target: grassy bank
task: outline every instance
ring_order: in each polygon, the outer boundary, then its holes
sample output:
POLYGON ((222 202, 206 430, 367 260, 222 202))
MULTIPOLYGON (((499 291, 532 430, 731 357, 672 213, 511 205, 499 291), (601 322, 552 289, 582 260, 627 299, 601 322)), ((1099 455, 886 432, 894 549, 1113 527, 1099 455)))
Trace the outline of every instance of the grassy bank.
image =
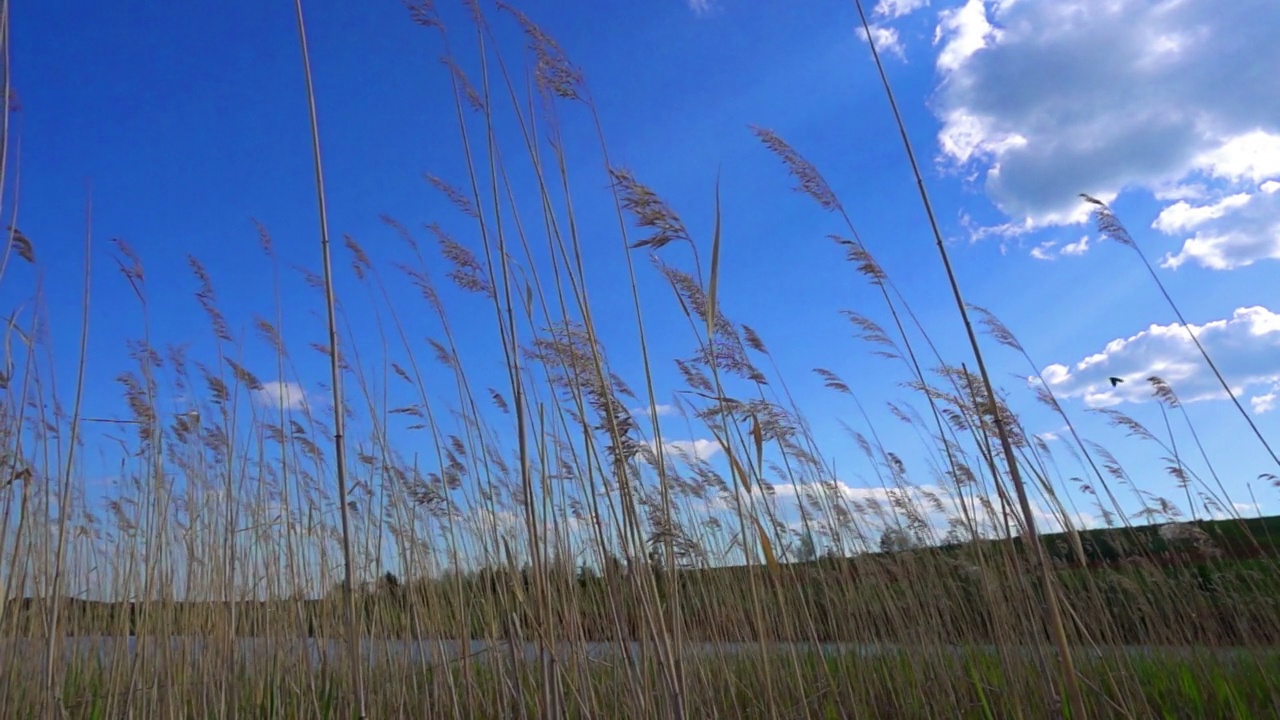
MULTIPOLYGON (((559 641, 643 640, 644 602, 633 590, 641 572, 648 572, 659 603, 680 605, 689 624, 684 637, 695 642, 933 643, 979 645, 1001 641, 1000 614, 990 599, 1020 592, 1025 552, 1015 538, 786 563, 774 570, 735 567, 663 569, 661 565, 629 567, 614 557, 602 573, 587 565, 544 569, 549 588, 557 594, 559 641), (764 627, 754 623, 751 588, 765 585, 764 627), (921 578, 929 578, 928 593, 921 597, 921 578)), ((1079 621, 1080 640, 1099 645, 1273 646, 1280 641, 1268 619, 1280 611, 1280 557, 1271 534, 1280 518, 1269 517, 1175 525, 1089 530, 1078 534, 1080 555, 1067 533, 1041 537, 1069 608, 1091 608, 1079 621)), ((411 639, 509 640, 515 628, 537 622, 528 599, 535 588, 530 566, 513 570, 493 566, 436 579, 401 577, 389 572, 356 595, 362 636, 411 639)), ((90 636, 212 636, 232 619, 232 603, 192 602, 113 603, 69 598, 59 604, 63 631, 90 636)), ((318 599, 236 601, 233 614, 241 637, 339 637, 343 609, 340 589, 318 599)), ((30 598, 10 602, 6 614, 14 637, 40 637, 46 630, 48 602, 30 598)))
MULTIPOLYGON (((920 650, 869 657, 852 654, 774 653, 764 658, 749 653, 686 657, 681 667, 691 692, 687 708, 695 717, 882 718, 1041 718, 1060 714, 1060 699, 1045 690, 1041 662, 993 651, 920 650)), ((642 660, 632 669, 620 655, 584 663, 572 652, 550 664, 527 660, 514 665, 498 648, 491 654, 426 669, 379 659, 364 666, 370 689, 368 712, 371 717, 537 717, 542 672, 558 674, 565 700, 562 717, 648 718, 672 713, 663 696, 637 694, 662 682, 660 669, 642 660)), ((351 691, 341 660, 309 668, 301 658, 243 659, 233 671, 213 652, 200 659, 159 655, 141 663, 134 672, 148 680, 128 692, 128 674, 112 668, 129 667, 129 662, 80 665, 68 672, 62 694, 67 718, 120 717, 144 712, 150 716, 207 717, 224 692, 230 695, 227 715, 262 719, 312 717, 318 719, 348 717, 340 708, 351 691)), ((1269 717, 1278 709, 1272 678, 1280 668, 1280 654, 1244 655, 1229 663, 1211 654, 1156 654, 1141 656, 1081 656, 1081 680, 1089 689, 1089 712, 1092 717, 1142 717, 1179 719, 1269 717)), ((37 717, 43 701, 34 678, 5 697, 9 717, 37 717)))

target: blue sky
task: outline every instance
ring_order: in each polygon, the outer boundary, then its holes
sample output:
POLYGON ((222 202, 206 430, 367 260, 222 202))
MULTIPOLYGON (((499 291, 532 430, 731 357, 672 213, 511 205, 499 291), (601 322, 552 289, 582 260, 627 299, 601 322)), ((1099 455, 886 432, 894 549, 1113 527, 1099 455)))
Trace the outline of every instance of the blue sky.
MULTIPOLYGON (((1276 471, 1198 358, 1132 251, 1098 238, 1075 195, 1083 191, 1112 202, 1192 325, 1207 325, 1202 338, 1274 446, 1280 443, 1280 326, 1274 278, 1280 239, 1280 79, 1259 69, 1280 59, 1272 38, 1280 13, 1268 0, 1166 2, 1117 0, 1103 9, 1083 0, 885 0, 867 7, 967 299, 993 311, 1015 332, 1089 436, 1110 447, 1156 493, 1177 497, 1154 452, 1081 410, 1111 404, 1155 428, 1163 422, 1141 379, 1155 371, 1191 402, 1188 409, 1234 499, 1245 502, 1250 481, 1264 510, 1275 504, 1257 474, 1276 471), (1130 380, 1115 391, 1104 381, 1114 374, 1130 380)), ((74 378, 85 201, 93 189, 94 291, 86 416, 123 417, 115 376, 125 364, 124 340, 144 331, 136 301, 114 264, 109 238, 124 238, 144 260, 154 343, 190 341, 195 355, 213 350, 185 258, 194 254, 208 268, 233 331, 246 339, 240 360, 265 380, 276 379, 272 357, 251 330, 254 315, 274 316, 271 266, 261 260, 253 218, 269 227, 284 264, 285 324, 307 393, 321 394, 327 368, 305 344, 323 341, 322 306, 287 264, 319 269, 306 104, 291 2, 149 3, 22 3, 12 10, 12 53, 20 182, 5 186, 41 264, 64 403, 74 378)), ((853 419, 853 407, 824 388, 810 369, 825 366, 845 378, 869 407, 900 396, 901 368, 869 355, 838 311, 848 307, 884 320, 877 298, 825 236, 843 227, 792 188, 784 168, 752 137, 747 125, 770 127, 816 164, 843 201, 859 231, 950 358, 968 360, 936 251, 852 2, 665 1, 645 3, 522 2, 517 6, 543 26, 585 75, 616 165, 629 167, 677 210, 707 254, 717 175, 723 213, 722 309, 760 331, 829 455, 852 468, 858 459, 833 418, 853 419)), ((399 2, 311 2, 307 7, 335 255, 356 328, 371 332, 339 238, 350 233, 384 266, 404 256, 382 213, 414 228, 436 220, 475 248, 456 211, 421 178, 428 171, 461 186, 466 180, 437 36, 413 24, 399 2)), ((588 279, 597 315, 621 320, 604 331, 613 362, 633 386, 642 385, 627 294, 615 292, 626 274, 588 116, 568 106, 561 111, 579 215, 587 240, 588 279)), ((694 347, 657 273, 635 252, 661 390, 677 386, 671 359, 694 347)), ((994 373, 1038 433, 1061 430, 1011 374, 1028 371, 1021 359, 990 344, 994 373)), ((12 264, 0 292, 5 313, 31 301, 35 271, 12 264)), ((475 57, 460 4, 440 4, 468 73, 475 57)), ((492 338, 463 335, 478 371, 501 381, 492 338)), ((459 326, 490 312, 475 296, 449 293, 450 311, 459 326)), ((492 15, 509 62, 519 59, 523 40, 511 19, 492 15)), ((909 455, 915 436, 889 419, 880 429, 909 455)), ((669 439, 706 440, 679 422, 669 418, 669 439)), ((515 177, 516 193, 530 193, 528 177, 515 177)), ((509 124, 501 140, 520 149, 509 124)))

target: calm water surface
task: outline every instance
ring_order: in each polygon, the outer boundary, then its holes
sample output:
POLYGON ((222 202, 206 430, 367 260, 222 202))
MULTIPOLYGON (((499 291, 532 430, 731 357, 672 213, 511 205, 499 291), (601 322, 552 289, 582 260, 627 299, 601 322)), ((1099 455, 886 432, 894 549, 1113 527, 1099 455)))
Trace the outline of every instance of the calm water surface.
MULTIPOLYGON (((464 657, 510 659, 513 651, 512 643, 488 641, 365 639, 360 643, 365 662, 395 661, 435 665, 464 657)), ((88 660, 95 655, 102 661, 130 658, 143 649, 147 654, 176 659, 196 659, 209 648, 219 648, 219 642, 196 636, 171 637, 167 639, 95 636, 74 636, 63 639, 62 654, 68 659, 88 660)), ((294 658, 300 662, 307 657, 316 662, 325 659, 345 663, 347 647, 344 641, 334 638, 269 639, 263 638, 239 638, 236 644, 237 653, 246 660, 256 657, 294 658)), ((906 652, 923 653, 996 652, 994 647, 936 646, 932 648, 883 645, 827 644, 818 647, 828 655, 853 653, 869 656, 906 652)), ((44 639, 0 639, 0 667, 8 667, 10 663, 33 664, 42 662, 47 645, 44 639)), ((555 647, 556 655, 581 654, 601 661, 620 657, 625 647, 618 643, 593 642, 582 646, 565 643, 555 647)), ((686 655, 713 655, 756 654, 760 648, 759 643, 695 643, 686 646, 686 655)), ((1153 647, 1125 646, 1101 651, 1137 654, 1170 654, 1191 655, 1210 649, 1191 647, 1153 647)), ((793 651, 808 654, 815 648, 811 643, 775 643, 767 647, 781 654, 793 651)), ((514 647, 521 659, 537 660, 540 649, 529 642, 514 647)), ((1221 659, 1249 655, 1246 649, 1217 649, 1212 652, 1221 659)), ((629 642, 626 647, 633 652, 641 652, 640 643, 629 642)), ((1098 651, 1081 648, 1077 651, 1086 656, 1098 651)), ((1035 652, 1031 646, 1025 652, 1035 652)))

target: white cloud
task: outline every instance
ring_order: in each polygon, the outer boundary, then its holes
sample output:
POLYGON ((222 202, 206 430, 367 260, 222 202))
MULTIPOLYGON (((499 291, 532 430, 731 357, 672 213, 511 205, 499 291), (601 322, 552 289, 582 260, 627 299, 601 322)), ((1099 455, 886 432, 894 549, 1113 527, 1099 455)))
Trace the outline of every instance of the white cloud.
MULTIPOLYGON (((674 405, 668 404, 656 404, 653 409, 656 416, 661 417, 672 415, 677 413, 677 409, 674 405)), ((632 415, 646 417, 650 415, 650 408, 646 406, 629 409, 632 415)))
POLYGON ((507 536, 520 532, 524 527, 524 520, 522 516, 512 510, 499 509, 495 510, 485 507, 474 507, 469 509, 465 516, 476 528, 485 533, 494 533, 507 536))
MULTIPOLYGON (((1280 43, 1274 43, 1274 28, 1280 25, 1280 4, 1270 0, 1076 0, 969 0, 940 13, 935 39, 939 83, 933 106, 943 124, 937 139, 944 159, 979 177, 992 201, 1017 224, 1039 227, 1086 222, 1088 214, 1077 193, 1086 192, 1108 203, 1123 191, 1145 190, 1164 203, 1189 203, 1164 218, 1168 227, 1195 202, 1201 208, 1214 208, 1225 198, 1280 179, 1280 72, 1280 43)), ((1275 193, 1252 193, 1247 204, 1219 207, 1222 213, 1188 239, 1169 264, 1193 261, 1205 266, 1225 269, 1280 255, 1280 200, 1275 193)))
POLYGON ((286 409, 305 409, 309 403, 306 391, 301 385, 295 382, 268 381, 263 383, 263 387, 255 391, 253 395, 255 401, 259 406, 276 408, 283 404, 286 409))
MULTIPOLYGON (((723 450, 716 440, 700 439, 695 440, 673 440, 664 442, 664 456, 687 457, 697 460, 709 460, 723 450)), ((656 444, 651 441, 649 447, 656 450, 656 444)))
MULTIPOLYGON (((844 499, 851 501, 872 499, 882 502, 888 502, 896 490, 881 487, 861 486, 853 486, 841 481, 836 481, 834 488, 844 499)), ((942 489, 935 485, 906 486, 907 495, 916 500, 924 493, 939 495, 943 493, 942 489)), ((779 484, 775 486, 776 495, 796 495, 796 486, 789 484, 779 484)), ((801 485, 802 488, 816 488, 812 485, 801 485)))
MULTIPOLYGON (((875 512, 872 506, 886 515, 883 519, 892 524, 894 518, 906 520, 895 506, 895 496, 910 503, 914 508, 914 512, 926 522, 939 539, 944 536, 950 526, 950 520, 964 516, 950 491, 933 484, 909 485, 902 490, 879 487, 852 486, 842 481, 837 481, 834 487, 837 494, 849 503, 859 503, 869 514, 863 518, 868 521, 875 512), (941 514, 935 502, 931 498, 936 499, 941 506, 941 514)), ((1031 501, 1032 511, 1038 530, 1045 532, 1061 532, 1066 527, 1058 513, 1046 509, 1036 501, 1031 501)), ((967 511, 972 513, 980 528, 988 530, 1003 524, 1003 520, 987 512, 983 505, 969 505, 967 511)), ((1099 527, 1102 523, 1099 518, 1087 512, 1071 513, 1069 520, 1075 528, 1099 527)), ((796 487, 789 484, 774 485, 776 497, 795 503, 796 487)), ((822 494, 823 490, 813 484, 804 484, 799 487, 805 491, 822 494)), ((991 498, 994 508, 997 501, 991 498)), ((965 503, 973 502, 971 497, 965 503)))
POLYGON ((1065 245, 1061 250, 1061 254, 1066 255, 1078 256, 1086 253, 1090 247, 1089 236, 1085 235, 1076 242, 1065 245))
MULTIPOLYGON (((888 26, 871 24, 869 29, 877 51, 880 55, 893 55, 905 60, 905 49, 901 41, 897 30, 888 26)), ((861 41, 866 42, 866 33, 859 29, 857 35, 861 41)))
POLYGON ((879 0, 874 9, 875 15, 892 19, 902 17, 910 14, 929 5, 929 0, 879 0))
POLYGON ((1066 425, 1056 430, 1043 432, 1036 434, 1039 438, 1046 442, 1054 442, 1062 439, 1064 433, 1068 432, 1069 429, 1066 425))
POLYGON ((1036 260, 1051 261, 1055 260, 1060 256, 1080 256, 1085 254, 1091 246, 1090 236, 1084 235, 1076 242, 1068 243, 1058 248, 1058 241, 1045 241, 1038 244, 1031 249, 1030 256, 1036 260))
POLYGON ((688 5, 695 14, 704 15, 710 12, 712 8, 712 0, 688 0, 688 5))
POLYGON ((1276 384, 1265 394, 1252 397, 1250 400, 1253 411, 1257 414, 1262 414, 1273 410, 1280 405, 1280 384, 1276 384))
POLYGON ((1045 241, 1033 248, 1030 253, 1031 257, 1040 260, 1053 261, 1056 257, 1051 250, 1057 245, 1057 241, 1045 241))
POLYGON ((1209 205, 1193 206, 1183 200, 1164 208, 1153 225, 1169 234, 1194 230, 1194 234, 1184 240, 1180 252, 1166 254, 1161 261, 1162 266, 1175 270, 1189 261, 1213 270, 1227 270, 1247 266, 1264 259, 1280 259, 1280 193, 1267 189, 1275 186, 1267 182, 1254 193, 1243 192, 1229 195, 1209 205))
POLYGON ((953 71, 962 67, 968 59, 981 50, 988 47, 988 42, 997 42, 1001 34, 989 23, 983 0, 969 0, 959 8, 941 11, 934 39, 935 44, 945 42, 937 60, 937 67, 943 71, 953 71))
MULTIPOLYGON (((1221 387, 1183 327, 1176 324, 1154 325, 1132 336, 1112 340, 1099 352, 1088 356, 1071 365, 1053 364, 1044 369, 1043 376, 1058 397, 1078 397, 1094 407, 1114 405, 1125 401, 1140 402, 1153 399, 1152 389, 1145 379, 1155 374, 1168 382, 1183 401, 1188 402, 1226 397, 1221 387), (1125 381, 1113 388, 1108 380, 1113 376, 1125 381)), ((1190 327, 1236 393, 1240 395, 1259 390, 1259 386, 1274 387, 1280 380, 1280 315, 1262 307, 1238 308, 1229 319, 1217 320, 1190 327)), ((1257 413, 1269 409, 1275 399, 1260 394, 1251 400, 1257 413)))
POLYGON ((1212 220, 1220 218, 1229 211, 1248 203, 1251 196, 1247 193, 1238 193, 1224 198, 1210 205, 1192 206, 1185 200, 1180 200, 1174 204, 1164 208, 1151 226, 1168 234, 1189 230, 1212 220))
POLYGON ((1250 180, 1258 182, 1280 175, 1280 135, 1258 130, 1254 130, 1234 137, 1217 147, 1204 151, 1195 162, 1214 176, 1234 180, 1250 180))
POLYGON ((1209 196, 1209 192, 1205 185, 1197 183, 1173 183, 1164 185, 1152 191, 1155 199, 1162 201, 1195 200, 1203 200, 1209 196))

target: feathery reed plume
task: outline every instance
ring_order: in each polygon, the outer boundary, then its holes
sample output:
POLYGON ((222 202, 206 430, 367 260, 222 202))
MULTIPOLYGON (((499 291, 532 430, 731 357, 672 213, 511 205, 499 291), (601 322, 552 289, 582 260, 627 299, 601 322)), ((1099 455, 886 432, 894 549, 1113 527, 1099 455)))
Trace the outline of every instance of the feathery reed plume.
POLYGON ((1170 384, 1159 376, 1150 376, 1147 380, 1152 386, 1154 395, 1158 401, 1172 409, 1176 409, 1181 413, 1199 453, 1218 489, 1222 494, 1222 498, 1231 504, 1230 495, 1223 485, 1194 425, 1186 408, 1170 384))
POLYGON ((528 48, 535 56, 535 75, 539 89, 546 93, 550 93, 563 99, 574 101, 582 99, 581 93, 583 82, 582 72, 570 62, 557 42, 546 33, 523 13, 506 3, 499 0, 496 7, 514 16, 528 40, 528 48))
POLYGON ((748 348, 764 355, 769 355, 768 351, 762 340, 753 328, 744 324, 741 326, 743 339, 748 348))
POLYGON ((439 191, 465 215, 474 219, 479 219, 479 214, 474 204, 462 191, 436 176, 428 173, 424 175, 429 183, 439 191))
POLYGON ((646 247, 657 250, 674 241, 678 240, 692 244, 692 240, 679 216, 659 197, 647 186, 635 179, 630 170, 623 168, 610 168, 609 172, 621 199, 622 208, 633 215, 637 227, 651 229, 654 234, 628 245, 633 249, 646 247))
POLYGON ((437 225, 433 223, 427 227, 436 237, 441 248, 441 253, 455 267, 447 274, 460 288, 493 298, 495 293, 489 277, 489 273, 473 252, 453 239, 437 225))
POLYGON ((444 30, 433 0, 401 0, 405 7, 412 21, 422 27, 439 29, 444 30))
POLYGON ((808 195, 825 210, 834 212, 843 210, 837 197, 815 166, 797 152, 772 130, 752 125, 750 129, 768 149, 775 153, 798 183, 796 190, 808 195))
POLYGON ((199 288, 196 293, 197 300, 208 316, 216 336, 220 341, 233 342, 229 326, 217 305, 217 297, 209 275, 201 262, 195 256, 188 256, 188 263, 199 282, 199 288))
POLYGON ((34 246, 30 239, 16 227, 11 226, 8 228, 9 234, 9 247, 22 259, 31 264, 35 264, 34 246))
POLYGON ((451 71, 455 81, 460 88, 469 107, 476 113, 484 113, 486 109, 486 104, 463 70, 449 57, 444 57, 441 62, 451 71))

